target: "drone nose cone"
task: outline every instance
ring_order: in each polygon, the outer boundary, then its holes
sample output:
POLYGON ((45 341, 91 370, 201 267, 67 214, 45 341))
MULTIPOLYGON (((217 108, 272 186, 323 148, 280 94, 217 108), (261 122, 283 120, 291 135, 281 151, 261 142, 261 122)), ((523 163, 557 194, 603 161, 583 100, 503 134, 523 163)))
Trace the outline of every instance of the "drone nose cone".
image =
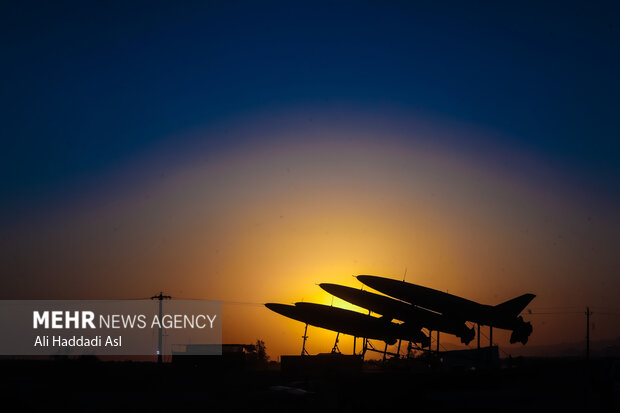
POLYGON ((285 307, 288 307, 286 305, 277 303, 266 303, 265 306, 266 307, 272 311, 280 313, 285 307))
POLYGON ((359 280, 359 281, 368 286, 372 286, 377 279, 377 277, 369 275, 359 275, 355 277, 359 280))
POLYGON ((327 292, 333 295, 335 293, 339 290, 339 286, 335 284, 329 283, 322 283, 318 285, 327 292))

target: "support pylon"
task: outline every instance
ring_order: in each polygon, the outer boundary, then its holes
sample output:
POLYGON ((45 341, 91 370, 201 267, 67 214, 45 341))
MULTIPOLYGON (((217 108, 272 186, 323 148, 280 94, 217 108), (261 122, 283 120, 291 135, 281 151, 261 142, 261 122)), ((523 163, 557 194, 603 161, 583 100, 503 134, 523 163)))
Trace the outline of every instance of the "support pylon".
POLYGON ((332 353, 340 353, 339 346, 338 348, 339 336, 340 332, 337 332, 337 335, 335 340, 334 347, 332 349, 332 353))
POLYGON ((307 335, 308 323, 306 323, 304 333, 302 337, 303 339, 302 349, 301 352, 301 356, 308 354, 307 350, 306 349, 306 341, 308 337, 307 335))

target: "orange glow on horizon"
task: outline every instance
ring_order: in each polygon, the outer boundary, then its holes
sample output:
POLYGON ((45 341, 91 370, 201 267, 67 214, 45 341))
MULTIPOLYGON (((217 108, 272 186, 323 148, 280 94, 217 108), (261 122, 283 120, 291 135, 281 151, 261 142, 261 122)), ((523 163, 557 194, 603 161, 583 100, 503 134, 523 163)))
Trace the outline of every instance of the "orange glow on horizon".
MULTIPOLYGON (((299 354, 304 324, 278 315, 260 305, 269 301, 290 304, 300 300, 331 305, 331 296, 315 284, 326 282, 361 288, 361 284, 350 275, 371 274, 401 279, 406 267, 408 281, 493 305, 527 292, 538 294, 531 307, 573 306, 579 308, 593 302, 601 306, 615 306, 619 280, 610 275, 618 262, 611 247, 618 229, 611 212, 579 204, 570 194, 553 192, 548 183, 523 180, 522 171, 497 171, 479 159, 470 159, 432 145, 432 138, 409 144, 401 133, 339 128, 308 132, 306 137, 288 141, 298 131, 285 131, 262 146, 250 145, 232 150, 216 162, 195 163, 175 169, 160 180, 154 179, 77 211, 68 207, 52 213, 50 218, 37 223, 36 239, 22 234, 10 234, 14 241, 5 252, 19 261, 21 275, 3 292, 9 296, 29 282, 28 274, 48 274, 49 284, 29 287, 33 298, 140 298, 162 290, 174 297, 224 300, 224 341, 231 343, 247 343, 263 339, 273 360, 282 354, 299 354), (598 274, 593 282, 585 282, 589 274, 598 274), (338 142, 324 136, 339 136, 338 142), (34 250, 37 260, 28 259, 34 250)), ((582 340, 582 317, 546 318, 524 315, 535 326, 529 346, 582 340)), ((336 333, 310 327, 308 349, 313 353, 331 351, 336 333)), ((598 319, 595 337, 613 338, 618 326, 618 319, 598 319)), ((507 345, 509 332, 493 331, 496 342, 507 345)), ((350 353, 353 338, 341 336, 340 349, 350 353)), ((458 338, 442 335, 442 345, 459 345, 458 338)), ((335 297, 334 306, 364 312, 335 297)), ((508 351, 519 352, 519 346, 505 346, 508 351)))

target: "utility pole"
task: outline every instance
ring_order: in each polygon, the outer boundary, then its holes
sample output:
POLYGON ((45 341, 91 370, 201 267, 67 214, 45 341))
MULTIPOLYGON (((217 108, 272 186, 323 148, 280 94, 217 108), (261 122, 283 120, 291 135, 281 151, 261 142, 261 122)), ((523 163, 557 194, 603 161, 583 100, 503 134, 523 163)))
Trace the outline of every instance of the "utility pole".
POLYGON ((592 311, 591 313, 588 306, 586 312, 586 318, 587 322, 586 331, 586 357, 587 361, 589 359, 590 349, 590 316, 592 315, 592 311))
POLYGON ((163 351, 162 344, 162 327, 161 325, 163 312, 162 311, 162 301, 165 299, 171 299, 171 296, 163 295, 163 292, 160 292, 160 295, 152 296, 151 299, 155 299, 159 300, 159 320, 158 343, 157 363, 160 364, 163 362, 162 355, 163 351))

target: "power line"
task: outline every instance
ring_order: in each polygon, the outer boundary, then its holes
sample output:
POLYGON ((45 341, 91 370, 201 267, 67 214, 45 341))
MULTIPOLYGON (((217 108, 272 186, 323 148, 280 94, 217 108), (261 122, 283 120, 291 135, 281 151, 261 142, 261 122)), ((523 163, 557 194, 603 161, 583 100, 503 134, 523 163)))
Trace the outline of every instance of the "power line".
POLYGON ((546 311, 548 312, 532 313, 527 313, 527 315, 554 315, 573 314, 581 314, 581 311, 546 311))
POLYGON ((590 308, 597 310, 606 310, 620 312, 620 308, 614 307, 605 307, 593 306, 590 308))
POLYGON ((233 301, 231 300, 215 300, 203 298, 196 298, 176 297, 177 296, 173 297, 177 300, 196 301, 218 301, 222 302, 222 304, 227 305, 231 305, 252 306, 264 306, 264 303, 256 302, 233 301))

